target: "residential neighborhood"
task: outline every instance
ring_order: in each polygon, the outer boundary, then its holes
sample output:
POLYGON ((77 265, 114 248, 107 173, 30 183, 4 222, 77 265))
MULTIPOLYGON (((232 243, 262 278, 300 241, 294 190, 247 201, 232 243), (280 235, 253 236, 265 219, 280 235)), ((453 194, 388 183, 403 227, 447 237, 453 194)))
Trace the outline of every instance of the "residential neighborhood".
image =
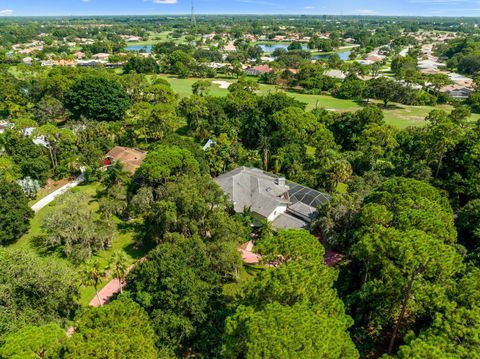
POLYGON ((46 1, 21 0, 0 6, 0 345, 0 359, 49 358, 149 359, 204 358, 233 359, 480 359, 480 10, 476 1, 309 1, 132 0, 46 1))

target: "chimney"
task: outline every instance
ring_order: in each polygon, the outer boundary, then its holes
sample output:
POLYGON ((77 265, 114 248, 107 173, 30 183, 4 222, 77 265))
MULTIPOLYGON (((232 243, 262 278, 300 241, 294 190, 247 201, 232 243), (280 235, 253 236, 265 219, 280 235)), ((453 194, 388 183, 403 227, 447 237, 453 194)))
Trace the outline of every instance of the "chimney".
POLYGON ((277 177, 276 182, 276 183, 278 186, 282 186, 282 187, 286 186, 286 178, 284 177, 277 177))

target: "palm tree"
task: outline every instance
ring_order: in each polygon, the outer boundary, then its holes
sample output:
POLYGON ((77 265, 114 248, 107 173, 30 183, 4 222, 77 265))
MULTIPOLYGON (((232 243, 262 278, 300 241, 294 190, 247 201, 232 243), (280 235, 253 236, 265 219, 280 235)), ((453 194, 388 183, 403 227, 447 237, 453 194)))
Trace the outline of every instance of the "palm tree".
POLYGON ((98 285, 101 279, 105 274, 103 270, 100 265, 100 262, 95 258, 90 258, 85 264, 82 269, 82 277, 84 285, 93 285, 95 290, 97 299, 101 307, 103 304, 100 298, 98 289, 98 285))
POLYGON ((129 268, 127 264, 128 258, 124 251, 118 250, 113 253, 110 259, 109 269, 113 271, 114 277, 119 280, 119 289, 122 294, 123 292, 122 282, 125 280, 127 273, 128 275, 129 268))
POLYGON ((110 188, 119 183, 127 184, 129 180, 129 174, 124 169, 123 165, 117 161, 107 168, 102 182, 107 189, 110 188))

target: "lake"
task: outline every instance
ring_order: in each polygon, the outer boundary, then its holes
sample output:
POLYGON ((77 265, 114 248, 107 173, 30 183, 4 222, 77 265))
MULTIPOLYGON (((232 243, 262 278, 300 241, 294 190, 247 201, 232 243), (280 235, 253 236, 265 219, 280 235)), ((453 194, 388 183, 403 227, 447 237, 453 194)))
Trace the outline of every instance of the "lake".
POLYGON ((148 53, 150 53, 152 49, 152 45, 143 46, 141 45, 132 45, 125 48, 128 51, 141 52, 139 51, 144 50, 148 53))
MULTIPOLYGON (((351 53, 351 51, 344 51, 342 52, 338 52, 337 54, 339 55, 340 59, 344 61, 348 60, 351 53)), ((329 59, 331 55, 332 54, 318 54, 311 57, 314 59, 329 59)))
MULTIPOLYGON (((264 52, 271 53, 275 51, 277 49, 283 49, 288 51, 288 46, 291 44, 274 44, 270 45, 260 44, 262 45, 258 45, 264 52)), ((308 49, 307 45, 303 44, 302 43, 302 47, 304 50, 308 50, 308 49)))
MULTIPOLYGON (((273 45, 259 45, 264 52, 271 53, 276 49, 280 48, 288 50, 289 44, 277 44, 273 45)), ((144 50, 148 53, 151 53, 152 45, 143 46, 141 45, 131 45, 126 48, 127 51, 141 52, 139 51, 144 50)), ((338 54, 343 61, 348 60, 351 50, 346 51, 338 52, 338 54)), ((318 54, 311 57, 314 59, 326 59, 330 58, 331 54, 318 54)), ((308 50, 308 48, 305 44, 301 46, 305 49, 303 50, 308 50)))
MULTIPOLYGON (((289 44, 275 44, 269 45, 261 44, 263 45, 258 45, 264 52, 268 53, 272 53, 277 49, 283 49, 288 51, 288 48, 289 44)), ((345 50, 347 51, 338 52, 340 59, 345 61, 349 59, 351 52, 350 50, 345 50)), ((312 59, 326 59, 330 58, 331 54, 318 54, 312 56, 312 59)), ((305 50, 309 50, 307 45, 303 44, 302 43, 302 48, 305 50)))

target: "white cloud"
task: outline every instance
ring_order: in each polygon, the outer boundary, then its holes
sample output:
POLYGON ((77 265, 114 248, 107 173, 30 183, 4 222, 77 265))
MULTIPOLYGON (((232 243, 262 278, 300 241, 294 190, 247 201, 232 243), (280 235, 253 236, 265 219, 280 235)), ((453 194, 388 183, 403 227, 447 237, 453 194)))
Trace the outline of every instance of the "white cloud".
POLYGON ((315 9, 315 7, 313 6, 306 6, 303 8, 308 10, 311 9, 315 9))
POLYGON ((9 16, 13 14, 13 10, 7 9, 3 9, 5 10, 0 10, 0 16, 9 16))
POLYGON ((89 3, 91 1, 89 0, 80 0, 85 3, 89 3))

